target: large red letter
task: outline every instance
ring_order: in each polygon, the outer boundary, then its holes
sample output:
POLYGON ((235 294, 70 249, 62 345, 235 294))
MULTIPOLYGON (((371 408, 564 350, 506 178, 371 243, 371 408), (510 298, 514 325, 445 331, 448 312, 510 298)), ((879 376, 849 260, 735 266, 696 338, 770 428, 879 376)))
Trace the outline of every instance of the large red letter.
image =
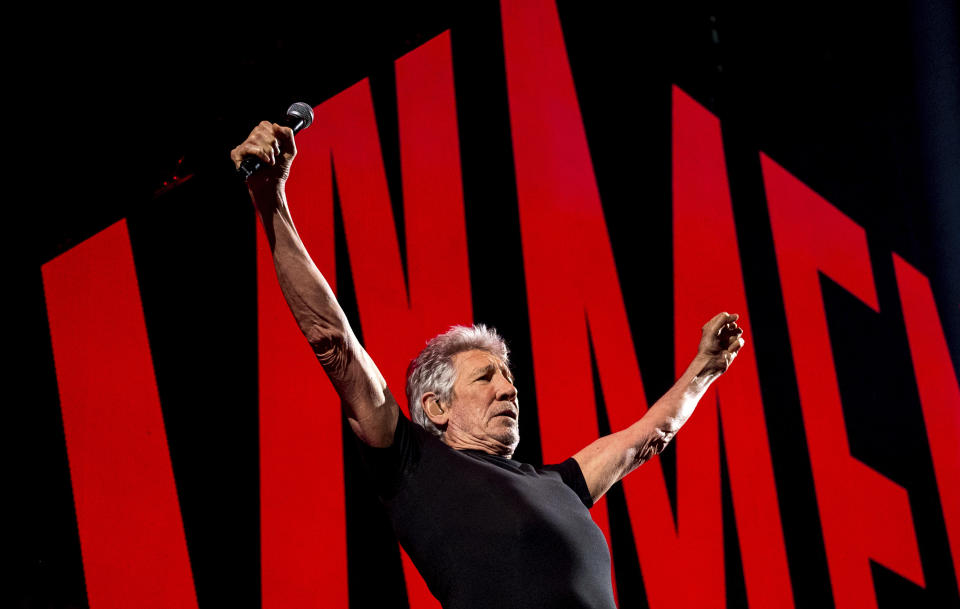
POLYGON ((89 605, 93 608, 154 607, 196 608, 197 603, 171 464, 126 223, 122 220, 43 266, 43 278, 83 560, 89 605))
MULTIPOLYGON (((340 401, 288 311, 275 276, 271 253, 262 230, 258 230, 258 334, 260 429, 261 559, 262 608, 311 607, 348 606, 347 565, 340 401)), ((335 289, 332 182, 329 151, 303 135, 297 141, 299 154, 286 190, 300 236, 331 286, 335 289)))
MULTIPOLYGON (((365 345, 380 368, 397 400, 403 405, 406 367, 428 338, 454 324, 471 323, 472 314, 449 34, 445 33, 397 61, 397 89, 409 283, 405 283, 368 82, 364 80, 317 107, 313 126, 298 138, 299 157, 287 188, 299 231, 322 273, 334 284, 332 189, 331 162, 335 169, 365 345)), ((278 432, 270 436, 273 468, 297 467, 274 499, 273 519, 272 534, 291 539, 271 554, 278 580, 289 566, 300 577, 318 578, 318 565, 325 569, 325 584, 311 584, 297 605, 329 606, 329 586, 346 596, 342 482, 339 404, 316 366, 294 323, 276 321, 284 307, 270 269, 261 269, 261 292, 274 292, 261 298, 261 375, 263 419, 278 418, 278 432), (302 496, 331 514, 330 519, 304 509, 290 509, 302 496), (295 556, 279 552, 295 542, 300 550, 295 556), (300 542, 298 528, 305 528, 312 537, 300 542), (328 497, 305 487, 326 487, 328 497), (285 333, 283 340, 264 335, 285 333), (294 523, 289 514, 300 515, 294 523), (316 463, 326 463, 320 472, 316 463)), ((437 606, 422 580, 404 558, 411 607, 437 606)), ((260 238, 262 268, 270 263, 264 238, 260 238)))
MULTIPOLYGON (((646 412, 644 393, 558 18, 553 2, 502 2, 504 42, 535 373, 545 461, 560 461, 595 440, 598 433, 588 340, 592 340, 611 428, 624 429, 646 412)), ((708 397, 705 412, 697 413, 701 432, 693 431, 701 445, 692 457, 678 458, 679 520, 675 525, 661 468, 652 463, 641 468, 623 483, 650 605, 655 608, 682 606, 720 606, 725 602, 718 444, 715 403, 708 397)), ((792 604, 782 547, 756 549, 760 532, 780 534, 773 488, 765 439, 761 433, 754 444, 738 445, 734 462, 739 468, 747 455, 762 454, 765 460, 739 472, 735 489, 743 498, 774 506, 773 512, 757 518, 755 532, 743 527, 748 552, 751 599, 776 599, 783 607, 792 604), (752 473, 760 477, 755 494, 742 491, 744 477, 752 473), (771 582, 759 583, 757 577, 772 577, 771 582)), ((751 405, 749 392, 742 402, 731 400, 731 408, 743 407, 751 417, 759 407, 759 396, 751 405)), ((606 514, 602 504, 592 512, 606 533, 606 514)), ((696 345, 696 331, 704 321, 696 310, 689 313, 697 318, 689 346, 696 345)), ((738 498, 738 518, 748 518, 752 511, 738 498)), ((763 427, 761 415, 748 428, 763 427)), ((736 269, 735 252, 728 264, 736 269)), ((726 188, 725 184, 713 183, 710 188, 726 188)))
MULTIPOLYGON (((635 419, 645 411, 644 394, 573 84, 556 9, 551 0, 513 2, 505 0, 501 3, 505 58, 523 252, 527 286, 533 356, 544 461, 559 463, 599 437, 587 331, 589 322, 607 405, 613 411, 618 403, 627 404, 635 419)), ((592 516, 610 540, 604 501, 595 506, 592 516)))
MULTIPOLYGON (((748 340, 752 340, 733 214, 728 188, 719 120, 674 86, 673 107, 673 197, 676 365, 680 375, 696 352, 690 332, 721 310, 738 313, 748 340)), ((741 350, 735 365, 716 385, 723 428, 748 601, 751 607, 791 607, 793 602, 754 349, 748 347, 741 350)), ((715 402, 712 394, 706 397, 682 433, 682 447, 678 449, 678 517, 683 528, 690 522, 710 522, 718 529, 709 531, 714 544, 719 543, 719 479, 717 470, 718 434, 715 402), (707 467, 711 476, 709 496, 693 496, 688 480, 707 467)))
POLYGON ((905 490, 855 458, 850 453, 818 273, 824 273, 877 312, 879 308, 864 230, 766 156, 761 155, 774 241, 812 469, 823 530, 828 566, 838 609, 877 607, 868 558, 923 586, 924 581, 908 498, 905 490))
POLYGON ((960 587, 960 388, 951 366, 951 359, 929 283, 926 277, 895 253, 893 258, 914 369, 946 528, 958 583, 960 587))

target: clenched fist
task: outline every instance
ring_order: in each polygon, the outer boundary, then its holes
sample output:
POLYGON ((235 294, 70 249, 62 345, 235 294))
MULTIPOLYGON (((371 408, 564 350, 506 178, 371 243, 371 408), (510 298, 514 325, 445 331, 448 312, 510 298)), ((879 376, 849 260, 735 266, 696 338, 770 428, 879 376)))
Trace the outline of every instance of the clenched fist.
POLYGON ((258 157, 265 165, 251 176, 247 181, 249 188, 254 190, 262 186, 282 185, 289 175, 290 167, 297 152, 292 129, 275 123, 264 121, 255 127, 245 141, 231 151, 230 156, 237 170, 246 154, 258 157))
POLYGON ((745 342, 742 337, 743 329, 736 324, 739 314, 730 314, 726 312, 721 312, 708 321, 702 328, 702 336, 699 344, 698 357, 706 360, 707 368, 723 373, 734 360, 738 352, 745 342))

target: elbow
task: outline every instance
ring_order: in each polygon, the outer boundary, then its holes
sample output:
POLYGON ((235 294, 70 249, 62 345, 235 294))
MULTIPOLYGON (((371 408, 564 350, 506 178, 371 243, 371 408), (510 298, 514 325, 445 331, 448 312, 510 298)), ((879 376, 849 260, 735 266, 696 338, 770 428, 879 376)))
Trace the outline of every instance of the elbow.
POLYGON ((653 431, 644 444, 635 448, 630 456, 630 470, 634 469, 645 463, 662 452, 673 438, 676 431, 671 431, 667 428, 656 427, 653 431))
POLYGON ((657 428, 651 441, 651 449, 652 455, 657 455, 663 452, 666 447, 673 438, 676 432, 669 429, 657 428))
POLYGON ((347 336, 342 332, 332 331, 328 328, 313 326, 304 329, 304 334, 313 351, 321 364, 326 369, 339 367, 338 363, 345 361, 347 349, 347 336))
POLYGON ((681 420, 669 416, 662 424, 655 426, 651 435, 648 441, 651 453, 651 457, 660 454, 673 439, 683 424, 681 420))
POLYGON ((655 426, 655 433, 660 436, 667 438, 668 443, 676 434, 682 426, 684 421, 677 417, 666 417, 661 423, 655 426))
POLYGON ((663 424, 652 426, 645 426, 639 435, 633 436, 634 440, 629 442, 622 453, 622 460, 619 465, 620 469, 619 479, 626 475, 656 456, 663 452, 673 438, 680 427, 680 423, 674 419, 667 419, 663 424))
POLYGON ((651 456, 660 454, 672 440, 675 436, 680 426, 671 420, 663 426, 656 427, 650 442, 652 454, 651 456))

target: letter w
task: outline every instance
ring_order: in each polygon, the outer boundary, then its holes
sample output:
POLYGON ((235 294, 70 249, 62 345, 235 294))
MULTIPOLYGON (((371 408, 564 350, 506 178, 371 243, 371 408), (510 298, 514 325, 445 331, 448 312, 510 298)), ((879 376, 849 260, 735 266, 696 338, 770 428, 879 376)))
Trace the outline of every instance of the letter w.
MULTIPOLYGON (((369 85, 365 79, 315 108, 314 126, 297 137, 298 155, 287 190, 298 232, 327 281, 336 290, 333 216, 334 168, 365 346, 402 405, 407 365, 428 338, 454 324, 472 322, 472 315, 449 33, 444 33, 396 62, 396 79, 409 286, 405 282, 369 85)), ((264 236, 258 232, 259 334, 260 338, 263 608, 347 606, 346 550, 340 403, 283 303, 264 236)), ((411 608, 438 606, 404 554, 404 568, 411 608)))

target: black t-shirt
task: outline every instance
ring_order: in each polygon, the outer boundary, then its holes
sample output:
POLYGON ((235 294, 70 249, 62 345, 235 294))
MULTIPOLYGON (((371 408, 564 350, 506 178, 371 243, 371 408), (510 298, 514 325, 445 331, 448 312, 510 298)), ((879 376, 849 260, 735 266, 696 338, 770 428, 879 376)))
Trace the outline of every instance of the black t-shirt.
POLYGON ((572 458, 560 464, 537 467, 478 451, 452 449, 401 413, 392 447, 377 449, 361 443, 364 459, 387 510, 397 536, 432 591, 446 609, 481 608, 614 608, 609 552, 605 538, 588 513, 592 502, 580 466, 572 458))

